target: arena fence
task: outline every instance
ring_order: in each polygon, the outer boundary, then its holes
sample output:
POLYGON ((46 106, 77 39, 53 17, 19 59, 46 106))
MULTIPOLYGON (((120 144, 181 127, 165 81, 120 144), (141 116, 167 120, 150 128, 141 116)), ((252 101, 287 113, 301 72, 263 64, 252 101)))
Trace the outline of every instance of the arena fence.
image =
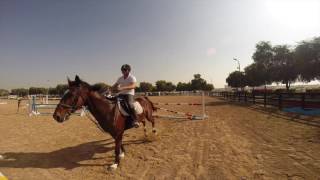
POLYGON ((259 92, 254 92, 250 93, 246 92, 213 92, 209 95, 212 96, 221 97, 225 99, 235 101, 256 104, 261 104, 265 107, 268 105, 278 107, 280 110, 284 108, 293 107, 300 107, 304 109, 307 108, 320 108, 320 93, 281 93, 259 92))

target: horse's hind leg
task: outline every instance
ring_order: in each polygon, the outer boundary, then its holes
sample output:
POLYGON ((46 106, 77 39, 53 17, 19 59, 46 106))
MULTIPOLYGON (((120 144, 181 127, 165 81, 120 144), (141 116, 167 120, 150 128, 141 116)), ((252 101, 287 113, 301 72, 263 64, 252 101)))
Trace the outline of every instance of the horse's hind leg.
POLYGON ((155 121, 153 115, 152 117, 152 113, 150 113, 150 115, 149 113, 147 117, 148 121, 150 121, 152 124, 152 131, 156 136, 157 132, 155 126, 155 121))
POLYGON ((146 138, 147 136, 147 131, 146 124, 145 120, 142 121, 144 129, 144 134, 146 138))
POLYGON ((152 131, 156 136, 157 132, 157 129, 156 131, 154 119, 152 116, 152 122, 151 120, 152 124, 152 131))

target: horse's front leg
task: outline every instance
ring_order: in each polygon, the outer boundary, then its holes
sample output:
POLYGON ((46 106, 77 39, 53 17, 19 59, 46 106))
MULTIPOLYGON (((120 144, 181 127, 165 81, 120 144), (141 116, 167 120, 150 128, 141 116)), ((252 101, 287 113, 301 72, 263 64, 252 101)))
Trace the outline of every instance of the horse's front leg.
POLYGON ((117 168, 120 164, 120 155, 122 143, 122 134, 116 138, 115 141, 115 163, 113 164, 109 167, 111 169, 109 170, 113 170, 117 169, 117 168))
POLYGON ((126 157, 125 156, 125 150, 123 145, 121 141, 121 149, 119 157, 122 158, 126 157))

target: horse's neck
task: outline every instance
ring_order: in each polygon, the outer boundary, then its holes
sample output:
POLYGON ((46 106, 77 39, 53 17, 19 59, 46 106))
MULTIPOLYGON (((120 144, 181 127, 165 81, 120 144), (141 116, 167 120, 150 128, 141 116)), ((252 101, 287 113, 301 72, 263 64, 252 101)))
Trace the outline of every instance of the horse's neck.
POLYGON ((100 122, 100 121, 109 120, 113 114, 114 104, 108 100, 103 98, 95 92, 90 92, 88 96, 88 100, 87 105, 91 114, 96 118, 96 120, 100 122))

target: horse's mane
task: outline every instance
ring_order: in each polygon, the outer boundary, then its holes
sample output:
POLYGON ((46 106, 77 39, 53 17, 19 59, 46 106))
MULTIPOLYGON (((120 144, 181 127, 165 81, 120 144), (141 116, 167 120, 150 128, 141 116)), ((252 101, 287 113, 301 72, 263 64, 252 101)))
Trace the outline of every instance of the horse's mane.
POLYGON ((108 87, 99 85, 100 84, 93 84, 95 85, 90 85, 90 89, 93 91, 95 91, 99 93, 101 95, 105 94, 108 90, 109 91, 108 87))
POLYGON ((103 100, 104 101, 109 103, 110 101, 107 99, 106 99, 105 95, 106 93, 109 89, 105 87, 100 86, 99 84, 91 85, 90 84, 86 82, 81 80, 81 83, 80 81, 81 86, 87 88, 91 91, 95 92, 96 96, 97 97, 103 100))
POLYGON ((80 86, 89 90, 89 91, 93 91, 95 92, 102 97, 104 96, 104 94, 108 89, 101 86, 99 84, 91 85, 88 83, 82 80, 79 79, 74 81, 69 81, 69 86, 72 87, 80 87, 80 86))

